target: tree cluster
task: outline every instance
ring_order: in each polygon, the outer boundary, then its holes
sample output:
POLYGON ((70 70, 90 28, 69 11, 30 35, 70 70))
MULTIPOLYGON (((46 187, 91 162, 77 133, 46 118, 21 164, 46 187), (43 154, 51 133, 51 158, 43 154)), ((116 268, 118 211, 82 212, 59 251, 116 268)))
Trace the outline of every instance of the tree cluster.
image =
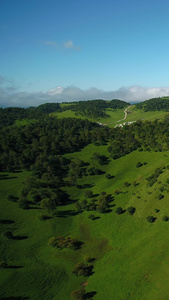
POLYGON ((83 243, 77 239, 74 239, 68 236, 66 237, 60 236, 58 237, 51 237, 49 240, 48 244, 53 247, 55 247, 59 249, 63 249, 66 248, 74 250, 76 250, 80 249, 83 243))
POLYGON ((77 276, 83 276, 88 277, 92 274, 93 266, 94 265, 87 265, 83 263, 77 263, 74 268, 72 272, 74 274, 77 276))
POLYGON ((163 111, 169 111, 169 99, 164 97, 165 98, 161 98, 159 97, 157 98, 153 98, 140 103, 136 104, 136 108, 139 109, 143 109, 145 112, 150 111, 158 111, 156 110, 160 111, 162 110, 163 111))

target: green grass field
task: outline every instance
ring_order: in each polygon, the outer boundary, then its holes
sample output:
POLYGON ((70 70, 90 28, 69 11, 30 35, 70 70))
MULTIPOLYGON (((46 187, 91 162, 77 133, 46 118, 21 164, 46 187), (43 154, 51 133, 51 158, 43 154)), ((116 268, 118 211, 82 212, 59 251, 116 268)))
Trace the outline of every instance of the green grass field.
POLYGON ((151 121, 157 119, 163 119, 168 113, 169 112, 161 111, 151 111, 145 112, 141 110, 136 109, 135 106, 136 105, 134 105, 130 107, 129 112, 127 116, 126 121, 132 121, 143 120, 147 120, 151 121))
POLYGON ((97 120, 93 118, 90 118, 86 116, 83 116, 79 114, 75 114, 75 112, 71 110, 67 110, 62 112, 57 112, 50 114, 53 116, 57 116, 58 119, 63 118, 73 118, 88 119, 89 121, 96 122, 96 121, 110 126, 113 127, 114 127, 115 123, 120 119, 124 118, 124 110, 120 109, 116 110, 111 109, 107 109, 106 112, 109 116, 108 118, 98 118, 97 120))
POLYGON ((118 110, 111 109, 107 109, 106 112, 109 116, 108 118, 100 118, 96 120, 97 119, 90 118, 86 116, 83 116, 79 114, 75 114, 75 112, 71 110, 67 110, 62 112, 56 112, 51 114, 52 116, 56 116, 58 119, 63 118, 76 118, 87 119, 90 121, 95 122, 99 122, 103 124, 110 126, 108 127, 113 127, 117 124, 122 124, 125 122, 135 121, 140 120, 147 120, 151 121, 157 119, 163 119, 168 113, 169 112, 161 111, 153 111, 145 112, 141 110, 136 109, 135 105, 132 105, 128 111, 127 118, 123 120, 125 115, 124 113, 124 109, 116 109, 118 110))
MULTIPOLYGON (((10 173, 0 174, 0 206, 1 210, 0 223, 1 261, 8 263, 8 268, 0 268, 0 299, 10 299, 14 297, 18 299, 51 299, 68 300, 72 290, 79 289, 82 283, 87 281, 86 292, 96 292, 93 300, 132 299, 157 299, 168 299, 169 289, 168 283, 169 269, 169 241, 168 237, 169 223, 162 221, 162 217, 169 214, 169 186, 166 181, 169 177, 168 160, 169 152, 140 152, 136 151, 117 160, 111 160, 107 165, 99 166, 105 172, 115 176, 111 179, 106 179, 105 175, 86 176, 78 180, 78 185, 91 184, 91 189, 95 195, 105 191, 115 197, 110 206, 111 212, 102 214, 97 212, 85 211, 74 216, 70 214, 75 208, 74 203, 57 209, 65 212, 65 217, 54 216, 46 221, 40 221, 38 216, 46 212, 41 209, 33 209, 24 210, 18 207, 18 203, 9 201, 7 197, 11 194, 17 196, 25 179, 30 176, 30 172, 10 173), (58 250, 48 245, 48 238, 60 235, 68 235, 84 242, 82 249, 74 251, 69 249, 58 250), (95 257, 93 275, 87 278, 73 275, 72 271, 76 263, 82 262, 85 256, 95 257), (148 187, 146 178, 154 173, 157 167, 165 167, 153 187, 148 187), (137 209, 132 217, 125 212, 121 215, 115 214, 115 209, 120 206, 125 210, 132 205, 137 209), (4 236, 4 232, 10 230, 17 239, 9 240, 4 236), (146 219, 150 214, 157 218, 153 224, 149 223, 146 219), (138 161, 147 163, 139 168, 135 167, 138 161), (92 213, 99 219, 93 220, 87 218, 92 213), (157 199, 160 192, 164 196, 162 200, 157 199), (127 188, 124 184, 126 181, 131 184, 127 188), (115 193, 116 189, 121 190, 120 195, 115 193), (154 209, 160 209, 157 214, 154 209)), ((70 158, 78 157, 91 164, 92 153, 96 152, 108 156, 107 146, 99 146, 89 145, 79 152, 65 155, 70 158)), ((83 200, 86 188, 80 188, 73 186, 64 188, 69 194, 72 200, 83 200)))

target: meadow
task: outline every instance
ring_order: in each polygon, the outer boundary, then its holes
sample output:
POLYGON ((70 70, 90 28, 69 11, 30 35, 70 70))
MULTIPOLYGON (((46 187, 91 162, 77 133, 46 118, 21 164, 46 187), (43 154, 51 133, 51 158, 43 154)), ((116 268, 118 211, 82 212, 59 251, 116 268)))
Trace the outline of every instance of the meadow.
MULTIPOLYGON (((168 299, 169 289, 168 285, 169 267, 169 243, 168 236, 169 222, 163 221, 163 216, 169 215, 168 183, 169 175, 168 163, 169 151, 163 152, 143 152, 135 151, 116 160, 110 159, 107 165, 98 166, 105 174, 81 177, 75 186, 66 187, 62 188, 68 192, 73 203, 65 206, 60 206, 55 213, 50 213, 47 220, 41 221, 38 216, 43 213, 47 213, 45 209, 35 207, 25 210, 19 207, 17 202, 12 202, 7 199, 10 194, 18 196, 23 183, 31 174, 25 171, 17 173, 0 173, 0 199, 1 215, 0 219, 1 237, 1 261, 5 261, 9 267, 0 269, 0 299, 53 299, 66 300, 70 299, 71 292, 80 288, 85 284, 86 299, 102 300, 103 299, 168 299), (89 188, 96 198, 103 191, 113 196, 109 211, 103 213, 87 211, 76 212, 75 202, 85 200, 85 192, 89 188), (80 250, 62 249, 62 250, 51 247, 48 243, 49 238, 58 235, 69 236, 77 238, 84 243, 80 250), (85 257, 94 258, 93 265, 93 274, 88 277, 73 275, 72 271, 76 263, 83 262, 85 257), (164 168, 153 186, 148 186, 147 178, 153 174, 157 168, 164 168), (130 206, 134 206, 136 210, 133 215, 129 215, 126 210, 130 206), (3 233, 10 230, 15 238, 10 240, 3 233), (154 216, 155 222, 150 224, 147 220, 147 216, 154 216), (116 207, 123 207, 123 214, 116 214, 116 207), (108 173, 113 176, 110 180, 104 176, 108 173), (92 221, 89 217, 92 213, 96 218, 92 221), (136 167, 139 160, 143 166, 136 167), (159 199, 159 194, 163 195, 163 199, 159 199), (129 185, 125 186, 127 181, 129 185)), ((87 163, 94 164, 91 158, 93 153, 97 152, 108 157, 107 145, 97 147, 92 144, 75 153, 65 154, 67 158, 73 159, 78 157, 87 163)))
MULTIPOLYGON (((105 110, 106 114, 110 117, 104 118, 97 118, 99 119, 92 118, 78 114, 77 114, 73 111, 71 109, 65 111, 52 113, 51 116, 55 116, 59 119, 66 118, 76 118, 87 119, 92 122, 99 122, 108 126, 112 128, 116 126, 118 124, 123 124, 124 122, 128 122, 140 120, 147 120, 152 121, 156 119, 162 119, 169 113, 165 111, 152 111, 144 112, 143 110, 137 109, 135 105, 130 106, 130 107, 128 111, 127 118, 123 120, 125 115, 124 113, 124 109, 113 109, 109 108, 105 110)), ((64 105, 67 106, 69 105, 64 105)))
MULTIPOLYGON (((67 300, 71 299, 116 300, 160 300, 168 300, 169 290, 168 282, 169 272, 169 241, 168 237, 169 221, 169 150, 158 152, 153 151, 153 147, 143 147, 117 159, 113 159, 108 149, 111 144, 99 139, 85 146, 74 148, 82 150, 73 153, 70 138, 68 145, 70 150, 59 156, 72 163, 68 166, 59 164, 62 171, 63 182, 61 181, 59 188, 68 195, 70 201, 65 205, 57 205, 55 210, 50 210, 33 201, 25 208, 21 207, 19 200, 26 186, 24 182, 29 182, 31 176, 36 176, 33 172, 38 170, 38 164, 33 167, 32 171, 18 170, 11 172, 0 172, 0 299, 67 300), (79 248, 64 247, 63 249, 51 246, 51 237, 60 237, 76 239, 81 243, 79 248), (108 205, 101 210, 97 206, 91 209, 89 203, 99 203, 102 194, 109 197, 108 205), (89 269, 88 275, 81 270, 76 273, 77 263, 89 269), (71 293, 75 291, 80 291, 84 293, 83 298, 71 293), (77 176, 73 177, 77 170, 84 170, 77 176), (76 170, 76 164, 83 162, 81 166, 76 170), (98 161, 97 156, 103 157, 105 160, 98 161), (130 208, 134 209, 132 214, 128 213, 130 208), (92 174, 91 169, 100 171, 92 174), (75 162, 74 168, 69 166, 75 162), (65 172, 64 167, 70 169, 65 172)), ((95 122, 99 122, 113 128, 117 124, 139 120, 145 121, 162 120, 169 113, 165 111, 144 111, 133 105, 128 109, 127 117, 124 121, 124 109, 116 109, 108 108, 104 111, 110 116, 106 118, 90 118, 70 110, 53 112, 49 115, 59 119, 70 118, 79 118, 95 122)), ((35 154, 44 147, 44 151, 40 156, 39 165, 41 169, 48 159, 45 147, 49 147, 44 131, 37 133, 41 136, 40 145, 34 144, 33 150, 24 153, 29 157, 31 153, 35 154), (43 154, 46 160, 43 162, 43 154)), ((26 126, 36 123, 35 119, 16 119, 13 129, 18 128, 26 132, 26 126)), ((156 143, 165 143, 164 150, 168 149, 167 131, 164 140, 156 137, 156 143)), ((53 170, 48 164, 47 171, 43 170, 45 176, 53 170)), ((57 147, 53 147, 50 156, 54 158, 57 147)), ((60 128, 61 139, 64 140, 63 127, 60 128)), ((9 154, 11 159, 16 159, 11 150, 9 154)), ((62 109, 70 104, 61 104, 62 109)), ((59 174, 58 169, 53 180, 57 180, 56 174, 59 174)), ((5 154, 2 161, 5 166, 5 154)), ((51 133, 48 127, 48 138, 51 133)), ((62 143, 67 143, 68 137, 62 143)), ((54 145, 59 145, 59 139, 54 145)), ((147 143, 153 142, 147 139, 147 143)), ((80 121, 77 126, 81 126, 80 121)))

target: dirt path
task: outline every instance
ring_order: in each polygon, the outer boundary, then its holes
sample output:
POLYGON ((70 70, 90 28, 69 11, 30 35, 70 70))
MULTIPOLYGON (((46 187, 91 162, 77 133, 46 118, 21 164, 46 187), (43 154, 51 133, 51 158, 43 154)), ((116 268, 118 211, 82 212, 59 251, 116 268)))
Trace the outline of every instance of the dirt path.
POLYGON ((116 123, 117 123, 126 119, 127 117, 127 113, 128 109, 132 106, 127 107, 124 111, 125 115, 123 119, 117 121, 116 123))

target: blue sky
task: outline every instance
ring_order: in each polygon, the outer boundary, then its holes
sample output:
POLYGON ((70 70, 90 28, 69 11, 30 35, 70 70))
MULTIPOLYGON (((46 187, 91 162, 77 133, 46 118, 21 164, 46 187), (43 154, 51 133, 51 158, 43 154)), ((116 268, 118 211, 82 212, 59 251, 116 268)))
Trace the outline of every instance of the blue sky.
MULTIPOLYGON (((0 92, 2 105, 13 103, 17 105, 22 104, 22 96, 27 102, 29 97, 41 98, 38 103, 48 99, 52 101, 66 101, 88 99, 101 97, 105 98, 120 97, 126 100, 143 100, 156 96, 169 95, 169 56, 168 52, 169 46, 169 2, 164 0, 144 0, 140 1, 128 0, 107 0, 103 1, 97 0, 47 0, 0 0, 0 92)), ((32 105, 31 100, 28 104, 32 105)))

